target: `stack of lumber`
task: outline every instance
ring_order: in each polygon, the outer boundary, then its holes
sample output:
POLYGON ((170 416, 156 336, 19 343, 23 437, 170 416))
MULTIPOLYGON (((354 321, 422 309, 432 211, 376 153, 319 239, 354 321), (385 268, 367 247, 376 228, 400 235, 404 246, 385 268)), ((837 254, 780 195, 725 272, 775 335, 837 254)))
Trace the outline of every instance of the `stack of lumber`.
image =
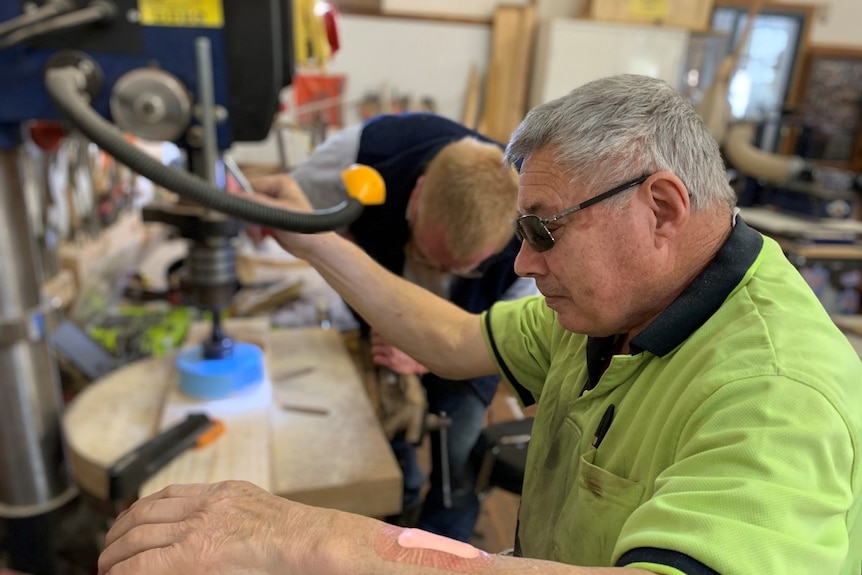
POLYGON ((491 59, 488 66, 481 115, 477 123, 473 125, 473 119, 476 115, 476 93, 478 89, 478 80, 475 74, 471 73, 464 119, 467 126, 475 126, 481 133, 505 144, 526 113, 529 79, 531 75, 532 53, 536 24, 535 6, 531 5, 521 6, 500 5, 496 8, 493 19, 491 59))

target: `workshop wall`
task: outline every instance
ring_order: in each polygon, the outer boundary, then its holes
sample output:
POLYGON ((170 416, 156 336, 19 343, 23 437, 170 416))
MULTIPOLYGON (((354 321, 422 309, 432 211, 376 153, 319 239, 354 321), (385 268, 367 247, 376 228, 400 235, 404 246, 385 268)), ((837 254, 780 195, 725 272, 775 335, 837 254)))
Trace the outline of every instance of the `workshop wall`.
MULTIPOLYGON (((472 22, 346 14, 340 14, 338 21, 341 47, 327 67, 326 71, 347 76, 343 97, 344 104, 343 119, 346 125, 360 120, 359 104, 366 94, 387 92, 391 94, 409 96, 414 99, 431 98, 434 102, 438 113, 456 120, 462 119, 471 65, 476 67, 483 76, 490 58, 491 32, 490 22, 472 22)), ((783 0, 785 4, 805 4, 818 6, 812 30, 811 44, 826 46, 862 47, 862 36, 858 31, 858 22, 862 21, 862 2, 858 0, 783 0)), ((265 142, 235 146, 235 154, 241 163, 278 164, 277 147, 271 139, 265 142)), ((571 17, 583 10, 579 0, 540 0, 537 5, 539 20, 553 17, 571 17)), ((291 164, 302 159, 305 140, 293 139, 289 146, 291 164)))
POLYGON ((330 72, 346 74, 348 78, 344 95, 346 123, 359 121, 358 104, 366 94, 388 90, 417 99, 428 97, 435 101, 439 114, 455 119, 461 118, 471 64, 483 70, 490 57, 491 31, 489 24, 457 23, 433 20, 343 15, 339 21, 339 33, 341 48, 328 67, 330 72))
POLYGON ((490 19, 496 7, 502 4, 522 6, 528 4, 530 0, 506 0, 502 2, 498 0, 474 0, 467 2, 460 0, 380 0, 380 8, 382 13, 394 15, 412 15, 446 17, 451 18, 456 17, 484 19, 490 19))
POLYGON ((817 6, 816 16, 811 33, 811 44, 816 45, 843 46, 850 48, 862 47, 862 36, 859 29, 859 24, 862 20, 862 2, 858 0, 782 0, 787 4, 813 5, 817 6))
MULTIPOLYGON (((491 28, 489 23, 471 23, 409 18, 382 17, 344 14, 338 17, 338 31, 340 48, 326 67, 326 73, 345 75, 342 115, 344 126, 360 122, 360 104, 367 95, 409 96, 414 102, 426 98, 433 100, 436 113, 460 121, 465 103, 471 65, 475 66, 482 75, 490 58, 491 28)), ((235 144, 230 151, 238 163, 248 165, 279 165, 278 146, 271 134, 265 142, 235 144)), ((308 141, 302 134, 285 131, 288 165, 293 166, 303 159, 308 141)), ((289 89, 284 99, 291 100, 289 89)))
MULTIPOLYGON (((470 66, 476 64, 483 74, 489 57, 491 32, 489 24, 471 24, 401 18, 343 15, 340 20, 341 25, 342 49, 336 54, 330 70, 348 75, 346 101, 349 105, 368 91, 381 89, 387 84, 393 89, 434 97, 438 105, 438 112, 454 119, 461 119, 470 66)), ((862 19, 862 2, 858 0, 784 0, 784 4, 805 4, 818 6, 812 30, 811 44, 816 45, 862 47, 862 37, 857 26, 862 19)), ((541 0, 538 4, 539 18, 569 17, 581 10, 578 0, 541 0)), ((357 119, 355 108, 346 112, 348 121, 357 119)))

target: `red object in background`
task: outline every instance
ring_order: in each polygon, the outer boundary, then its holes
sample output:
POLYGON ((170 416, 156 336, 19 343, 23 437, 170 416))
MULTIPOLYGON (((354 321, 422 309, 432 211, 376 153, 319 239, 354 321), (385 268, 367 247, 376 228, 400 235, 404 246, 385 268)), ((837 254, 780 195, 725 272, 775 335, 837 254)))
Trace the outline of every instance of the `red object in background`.
POLYGON ((333 55, 339 50, 340 44, 338 35, 336 19, 337 15, 337 8, 332 4, 327 2, 325 11, 322 14, 323 21, 331 53, 333 55))
POLYGON ((316 74, 303 72, 295 75, 293 83, 293 88, 296 111, 296 120, 299 125, 310 126, 318 125, 322 122, 331 127, 342 127, 342 98, 346 77, 342 75, 316 74))
POLYGON ((29 128, 31 138, 36 145, 44 151, 56 151, 59 147, 65 135, 65 131, 62 123, 56 121, 40 120, 32 122, 29 128))

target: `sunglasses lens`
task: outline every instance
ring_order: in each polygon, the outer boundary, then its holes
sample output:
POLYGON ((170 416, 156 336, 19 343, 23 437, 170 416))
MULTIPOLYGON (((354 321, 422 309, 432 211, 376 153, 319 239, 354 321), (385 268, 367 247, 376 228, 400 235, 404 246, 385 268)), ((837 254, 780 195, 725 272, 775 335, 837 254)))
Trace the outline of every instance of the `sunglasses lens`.
POLYGON ((534 215, 524 215, 515 220, 516 235, 520 239, 527 242, 532 248, 538 252, 544 252, 554 246, 554 240, 543 224, 539 217, 534 215))

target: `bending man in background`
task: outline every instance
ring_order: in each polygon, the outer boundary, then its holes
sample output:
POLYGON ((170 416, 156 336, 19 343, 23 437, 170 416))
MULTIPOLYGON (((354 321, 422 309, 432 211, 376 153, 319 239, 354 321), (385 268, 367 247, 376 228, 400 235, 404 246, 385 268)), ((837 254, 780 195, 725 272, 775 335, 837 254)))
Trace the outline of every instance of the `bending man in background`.
MULTIPOLYGON (((509 224, 517 213, 517 174, 503 162, 503 146, 447 118, 427 113, 408 113, 397 115, 381 115, 338 132, 314 150, 291 174, 317 209, 334 206, 347 197, 340 173, 354 162, 370 166, 380 173, 386 185, 386 199, 383 205, 367 207, 343 233, 385 268, 473 313, 484 311, 497 301, 537 293, 534 280, 516 276, 513 265, 520 245, 509 224)), ((387 520, 402 526, 417 526, 430 532, 469 542, 478 517, 479 503, 475 490, 476 471, 469 458, 483 427, 485 413, 496 391, 500 376, 486 374, 464 380, 450 380, 432 373, 376 333, 372 349, 375 361, 396 373, 420 375, 430 413, 448 416, 447 444, 442 451, 438 433, 431 434, 431 462, 430 485, 423 502, 422 493, 427 476, 419 464, 414 443, 401 432, 390 441, 404 477, 402 513, 387 520), (449 486, 441 470, 444 452, 449 461, 449 486), (443 495, 450 488, 451 500, 443 495)), ((284 184, 284 175, 256 181, 258 189, 277 190, 284 184)), ((369 336, 368 325, 359 318, 364 336, 369 336)))

